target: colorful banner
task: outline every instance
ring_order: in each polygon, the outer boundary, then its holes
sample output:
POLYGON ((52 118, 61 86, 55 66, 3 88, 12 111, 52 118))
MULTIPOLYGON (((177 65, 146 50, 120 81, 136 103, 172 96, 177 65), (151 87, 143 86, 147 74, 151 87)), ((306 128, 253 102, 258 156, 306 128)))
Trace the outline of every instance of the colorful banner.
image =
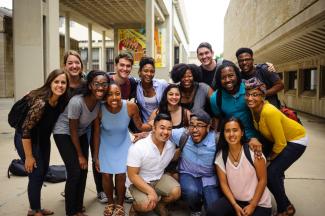
MULTIPOLYGON (((145 29, 143 28, 139 29, 119 29, 118 32, 118 50, 119 52, 123 51, 127 51, 133 54, 134 58, 134 65, 138 65, 141 58, 145 55, 146 51, 146 48, 145 29)), ((162 67, 164 66, 163 62, 162 51, 162 32, 157 28, 155 28, 154 37, 154 50, 155 66, 158 67, 162 67)))

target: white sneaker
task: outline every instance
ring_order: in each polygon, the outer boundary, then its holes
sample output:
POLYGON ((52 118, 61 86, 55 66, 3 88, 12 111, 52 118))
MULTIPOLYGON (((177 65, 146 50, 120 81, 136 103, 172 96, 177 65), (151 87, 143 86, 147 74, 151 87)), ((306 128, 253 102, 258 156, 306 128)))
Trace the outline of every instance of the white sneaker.
POLYGON ((106 192, 100 192, 97 194, 97 198, 100 203, 107 203, 108 201, 108 199, 105 193, 106 192))
POLYGON ((200 211, 198 212, 191 212, 191 214, 189 215, 194 216, 201 216, 201 212, 200 211))

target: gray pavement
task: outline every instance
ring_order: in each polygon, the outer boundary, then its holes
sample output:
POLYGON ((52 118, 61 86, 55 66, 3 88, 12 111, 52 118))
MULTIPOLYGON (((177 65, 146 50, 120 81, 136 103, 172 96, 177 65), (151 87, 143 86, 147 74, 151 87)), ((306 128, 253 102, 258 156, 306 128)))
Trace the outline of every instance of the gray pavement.
MULTIPOLYGON (((325 120, 323 119, 300 113, 302 121, 307 130, 310 140, 308 148, 301 158, 286 172, 286 179, 285 181, 287 193, 291 201, 295 206, 297 211, 296 216, 320 216, 325 215, 325 203, 324 199, 325 193, 325 131, 325 120)), ((13 144, 13 136, 14 130, 7 124, 7 115, 9 110, 13 103, 13 99, 0 99, 0 185, 1 189, 0 194, 0 215, 26 215, 29 206, 27 196, 27 178, 13 176, 8 180, 7 173, 8 166, 11 160, 18 157, 13 144)), ((55 211, 55 215, 65 215, 64 204, 64 199, 60 194, 64 189, 64 183, 51 184, 46 182, 42 190, 42 207, 48 208, 55 211)), ((96 191, 90 167, 88 177, 84 202, 88 216, 102 215, 104 205, 99 203, 96 198, 96 191)), ((54 142, 52 141, 51 164, 63 164, 54 142)), ((174 216, 184 216, 189 214, 184 210, 170 213, 174 216)), ((125 206, 128 211, 130 205, 127 204, 125 206)))

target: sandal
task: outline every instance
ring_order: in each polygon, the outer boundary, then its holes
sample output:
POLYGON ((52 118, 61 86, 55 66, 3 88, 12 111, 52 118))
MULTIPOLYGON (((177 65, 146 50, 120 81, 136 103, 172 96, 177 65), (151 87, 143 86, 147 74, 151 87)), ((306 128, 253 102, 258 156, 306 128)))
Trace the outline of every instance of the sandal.
POLYGON ((113 216, 114 210, 115 208, 115 204, 107 204, 105 208, 103 213, 104 215, 105 216, 113 216))
POLYGON ((46 209, 42 209, 39 211, 33 210, 29 210, 27 214, 27 216, 33 216, 37 213, 39 212, 43 214, 44 215, 52 215, 55 213, 53 211, 46 209))
POLYGON ((115 207, 115 212, 114 210, 115 216, 125 216, 125 211, 123 206, 116 204, 115 207))
POLYGON ((287 207, 287 208, 286 212, 288 216, 294 216, 294 215, 296 211, 295 207, 291 204, 287 207))
POLYGON ((137 214, 132 204, 131 207, 129 211, 129 216, 137 216, 137 214))

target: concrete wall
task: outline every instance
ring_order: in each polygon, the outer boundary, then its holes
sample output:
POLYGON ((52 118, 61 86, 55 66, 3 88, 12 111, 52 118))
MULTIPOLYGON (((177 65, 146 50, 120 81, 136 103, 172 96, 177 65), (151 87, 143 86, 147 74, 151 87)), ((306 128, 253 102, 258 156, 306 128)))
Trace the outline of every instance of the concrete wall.
MULTIPOLYGON (((253 0, 245 1, 231 0, 225 16, 224 25, 224 58, 235 60, 235 53, 237 49, 244 46, 253 47, 263 39, 285 23, 304 10, 318 0, 311 0, 271 0, 273 1, 265 0, 253 0)), ((311 13, 310 16, 314 16, 311 13)))

